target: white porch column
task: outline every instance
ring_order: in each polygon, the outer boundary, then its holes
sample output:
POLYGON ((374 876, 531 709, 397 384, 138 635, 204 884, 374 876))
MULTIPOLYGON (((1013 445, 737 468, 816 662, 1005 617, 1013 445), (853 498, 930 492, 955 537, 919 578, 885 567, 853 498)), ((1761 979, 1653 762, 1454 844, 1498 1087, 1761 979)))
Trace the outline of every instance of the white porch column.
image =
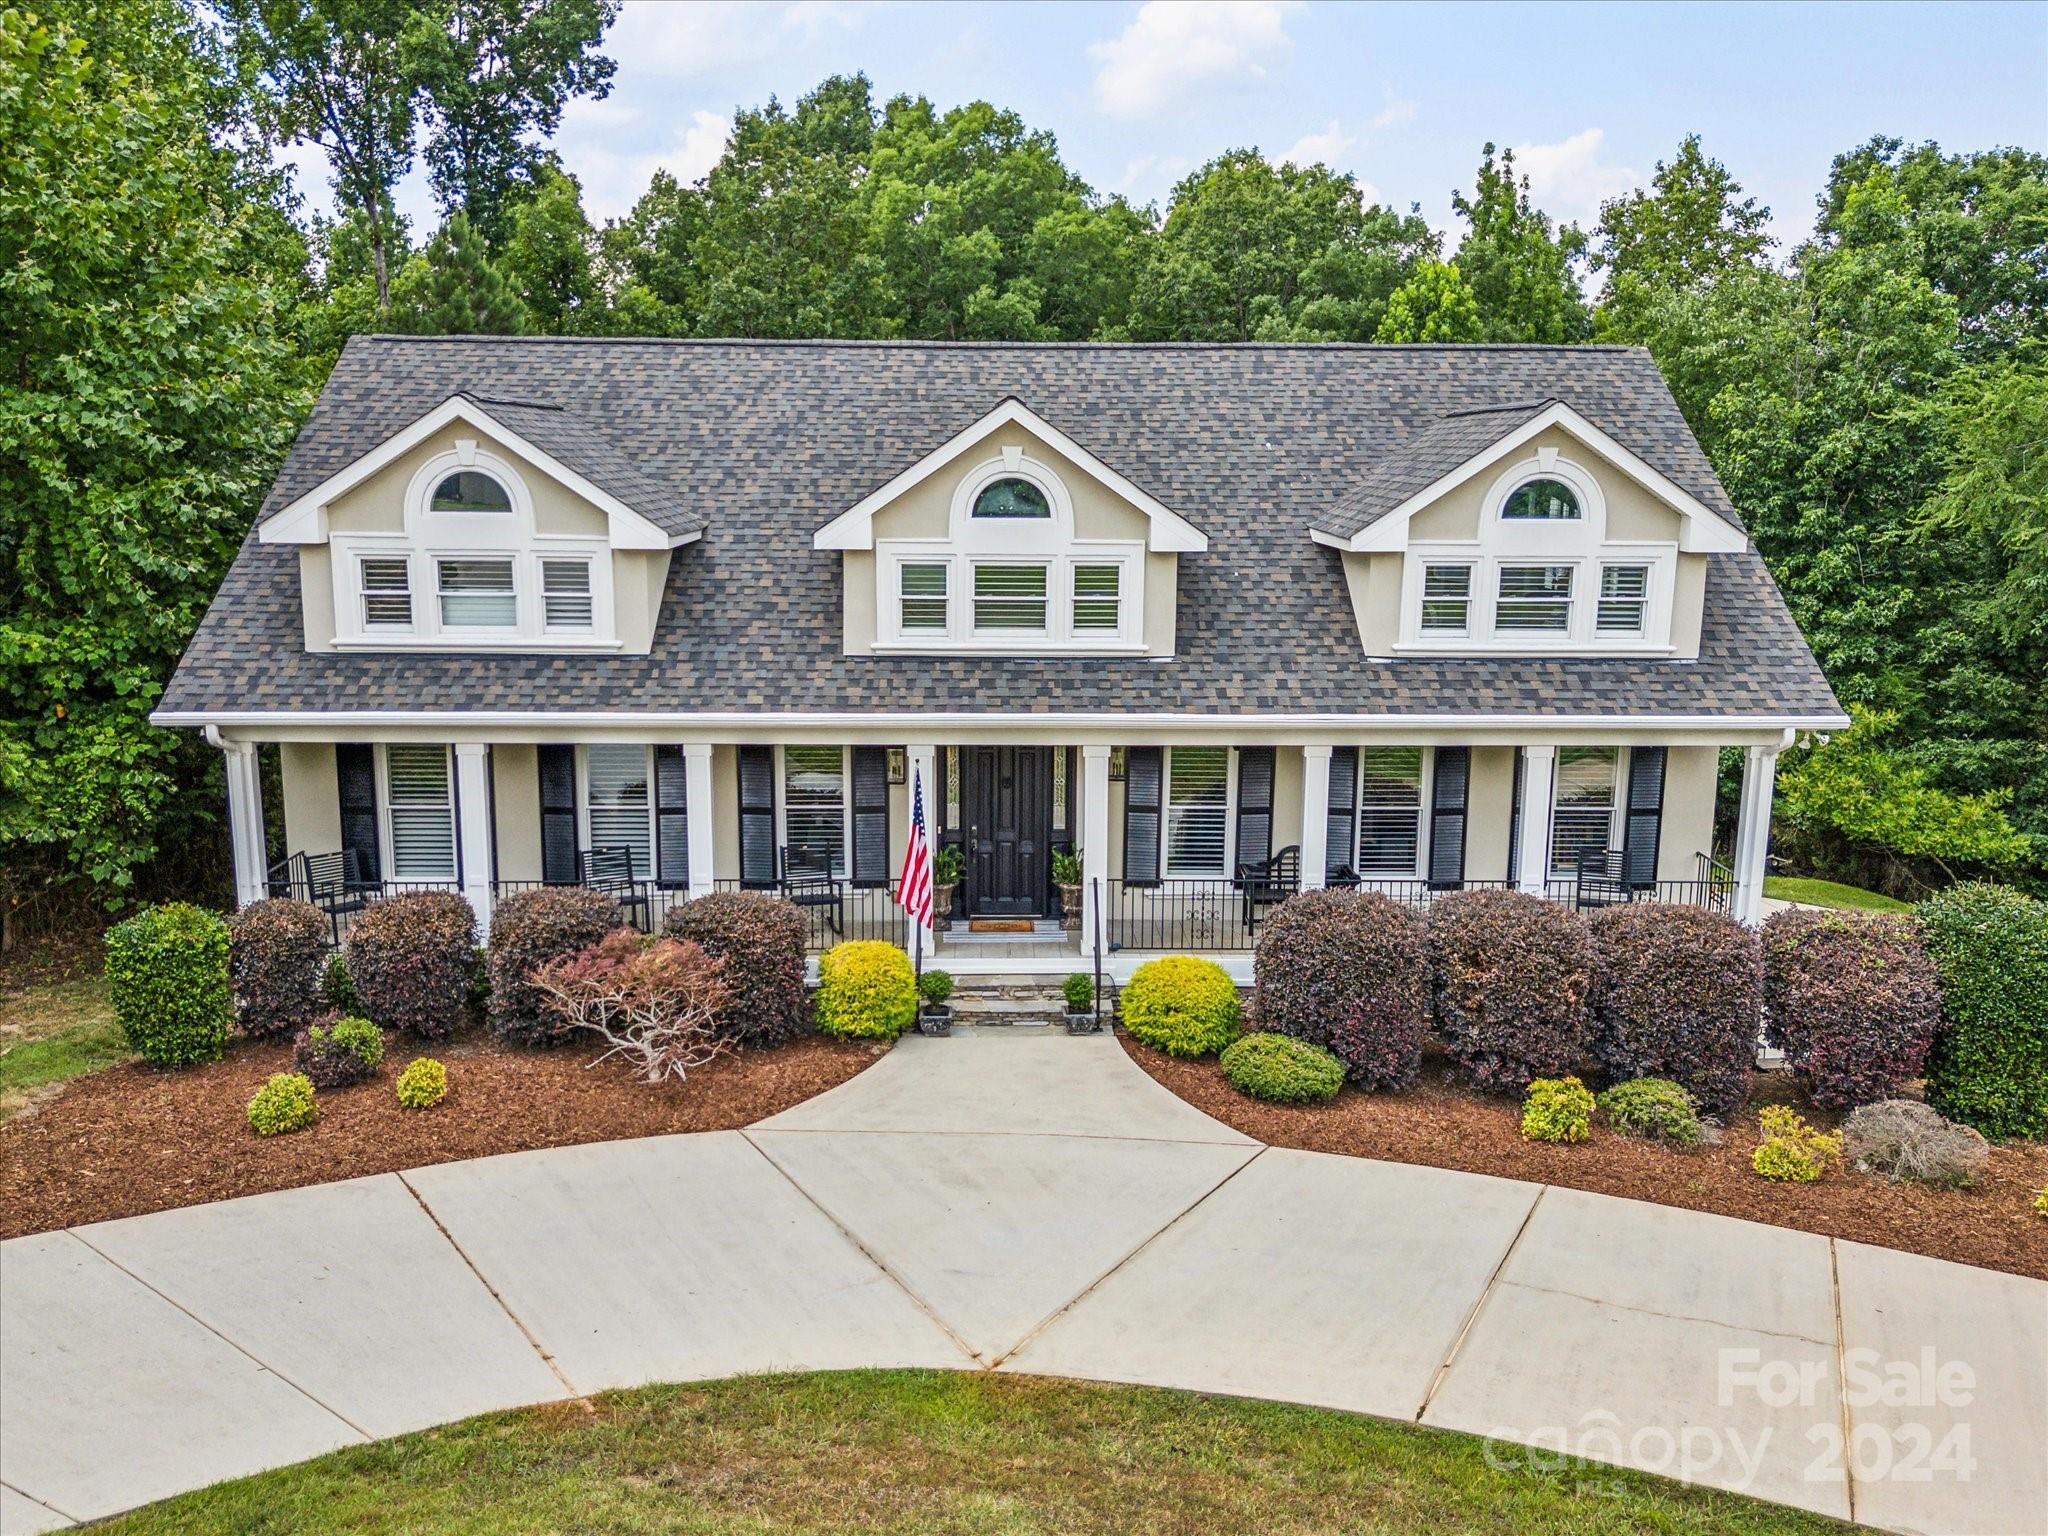
POLYGON ((683 747, 685 770, 685 812, 689 833, 687 840, 687 894, 693 899, 710 893, 714 886, 715 829, 717 822, 712 785, 712 745, 707 743, 686 743, 683 747))
POLYGON ((495 874, 492 860, 489 747, 484 743, 459 742, 454 745, 457 796, 459 801, 458 834, 464 895, 476 913, 480 936, 487 936, 491 920, 495 874))
POLYGON ((238 907, 264 899, 268 893, 268 868, 260 770, 256 743, 221 739, 215 733, 215 744, 224 752, 232 858, 238 907))
POLYGON ((1097 933, 1101 931, 1106 949, 1108 936, 1103 926, 1107 916, 1099 909, 1107 896, 1109 833, 1109 745, 1089 743, 1081 747, 1082 784, 1081 788, 1080 825, 1084 891, 1081 937, 1083 954, 1091 954, 1097 933))
POLYGON ((1748 925, 1760 922, 1776 767, 1780 749, 1776 744, 1763 746, 1751 746, 1746 749, 1741 787, 1734 872, 1736 881, 1734 917, 1748 925))
POLYGON ((1522 796, 1518 826, 1517 885, 1522 891, 1541 896, 1546 893, 1549 862, 1550 825, 1555 792, 1556 749, 1555 745, 1523 746, 1522 796))
POLYGON ((1326 880, 1330 768, 1333 749, 1330 744, 1310 744, 1303 747, 1303 775, 1300 839, 1300 887, 1305 890, 1323 887, 1326 880))

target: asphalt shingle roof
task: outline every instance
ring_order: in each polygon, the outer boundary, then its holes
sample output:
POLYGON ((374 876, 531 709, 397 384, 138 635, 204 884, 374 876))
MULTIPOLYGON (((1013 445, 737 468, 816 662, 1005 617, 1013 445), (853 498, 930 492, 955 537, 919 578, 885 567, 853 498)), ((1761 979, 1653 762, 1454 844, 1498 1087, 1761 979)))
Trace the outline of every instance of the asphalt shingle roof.
POLYGON ((303 650, 296 550, 246 542, 159 706, 169 712, 339 710, 763 712, 1027 712, 1833 716, 1839 708, 1756 554, 1711 555, 1698 660, 1535 657, 1368 659, 1358 639, 1339 554, 1310 540, 1308 529, 1421 443, 1450 452, 1453 413, 1562 398, 1731 521, 1734 512, 1647 353, 1627 348, 961 344, 361 337, 350 342, 280 474, 264 512, 282 506, 452 394, 560 404, 707 526, 703 539, 675 551, 652 655, 314 654, 303 650), (1177 654, 1173 659, 843 656, 840 555, 810 548, 815 530, 1012 394, 1206 532, 1209 552, 1180 556, 1177 654))
POLYGON ((560 404, 534 400, 490 397, 469 390, 460 393, 499 422, 673 536, 701 534, 707 523, 703 515, 686 505, 681 487, 661 482, 643 470, 632 455, 610 440, 599 426, 560 404))
POLYGON ((1348 539, 1534 417, 1554 402, 1545 400, 1463 410, 1426 422, 1362 470, 1353 489, 1311 519, 1311 525, 1320 532, 1348 539))

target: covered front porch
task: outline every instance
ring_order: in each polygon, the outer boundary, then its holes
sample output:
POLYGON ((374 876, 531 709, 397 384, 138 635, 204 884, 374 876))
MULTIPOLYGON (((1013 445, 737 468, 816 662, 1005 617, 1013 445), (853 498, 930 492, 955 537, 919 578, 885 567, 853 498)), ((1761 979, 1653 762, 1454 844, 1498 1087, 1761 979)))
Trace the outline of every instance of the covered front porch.
POLYGON ((340 740, 312 724, 214 736, 228 758, 239 899, 290 893, 329 910, 338 941, 356 912, 400 889, 460 890, 486 923, 497 899, 537 885, 586 885, 613 893, 634 925, 657 932, 673 905, 716 889, 755 890, 790 898, 805 913, 814 952, 847 938, 912 941, 895 889, 918 790, 927 831, 955 878, 926 954, 961 975, 1128 968, 1159 952, 1214 954, 1245 975, 1265 915, 1294 891, 1331 884, 1371 889, 1418 908, 1457 890, 1512 887, 1579 908, 1650 899, 1714 908, 1758 920, 1771 790, 1783 729, 1651 730, 1623 725, 1534 728, 1328 730, 1303 741, 1225 723, 1121 730, 1030 733, 1022 722, 954 731, 950 740, 890 744, 886 719, 788 732, 778 741, 653 740, 626 721, 578 728, 387 725, 340 740), (1745 750, 1742 807, 1732 858, 1715 857, 1713 815, 1721 747, 1745 750), (284 842, 264 844, 260 747, 274 741, 279 756, 284 842))

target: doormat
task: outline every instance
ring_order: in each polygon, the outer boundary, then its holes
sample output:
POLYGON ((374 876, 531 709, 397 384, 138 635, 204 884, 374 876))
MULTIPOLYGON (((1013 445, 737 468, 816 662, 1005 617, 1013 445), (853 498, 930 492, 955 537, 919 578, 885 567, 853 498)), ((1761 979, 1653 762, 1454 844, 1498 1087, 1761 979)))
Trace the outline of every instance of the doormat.
POLYGON ((970 919, 969 931, 973 933, 994 933, 1029 934, 1035 931, 1034 919, 1028 918, 991 918, 983 917, 970 919))

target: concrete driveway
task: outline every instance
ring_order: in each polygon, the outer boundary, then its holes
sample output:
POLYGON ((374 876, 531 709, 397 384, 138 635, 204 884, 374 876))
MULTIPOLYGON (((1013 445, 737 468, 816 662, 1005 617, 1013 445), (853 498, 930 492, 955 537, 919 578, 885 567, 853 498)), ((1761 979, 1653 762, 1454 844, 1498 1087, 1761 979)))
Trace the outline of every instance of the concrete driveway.
POLYGON ((907 1041, 857 1079, 747 1130, 521 1153, 163 1213, 0 1244, 0 1534, 53 1529, 337 1447, 482 1412, 616 1387, 757 1371, 905 1365, 1037 1372, 1295 1400, 1496 1436, 1495 1458, 1554 1465, 1560 1453, 1639 1467, 1905 1531, 2043 1536, 2048 1513, 2048 1284, 1713 1216, 1483 1176, 1265 1148, 1171 1097, 1105 1039, 986 1033, 907 1041))

